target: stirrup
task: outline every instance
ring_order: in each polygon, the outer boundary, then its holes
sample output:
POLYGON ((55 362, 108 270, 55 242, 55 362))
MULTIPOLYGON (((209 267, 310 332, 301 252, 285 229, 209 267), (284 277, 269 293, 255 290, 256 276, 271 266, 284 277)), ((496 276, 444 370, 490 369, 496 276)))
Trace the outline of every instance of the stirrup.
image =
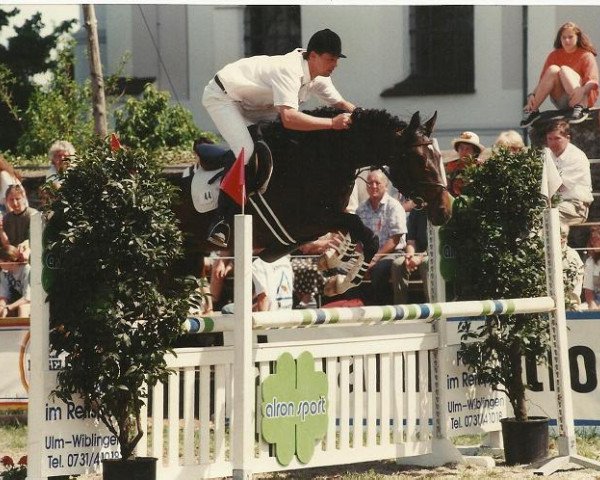
POLYGON ((226 221, 222 219, 215 224, 212 228, 207 239, 211 243, 219 247, 223 248, 227 248, 230 232, 230 226, 226 221))

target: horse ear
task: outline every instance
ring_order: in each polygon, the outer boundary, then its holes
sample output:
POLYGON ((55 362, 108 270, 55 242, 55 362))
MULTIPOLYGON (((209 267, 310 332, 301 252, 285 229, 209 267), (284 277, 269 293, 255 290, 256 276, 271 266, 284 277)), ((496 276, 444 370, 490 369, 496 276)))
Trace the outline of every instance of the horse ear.
POLYGON ((418 111, 413 114, 413 115, 407 128, 408 128, 409 131, 416 131, 417 129, 420 125, 420 112, 418 111))
POLYGON ((431 118, 425 122, 424 126, 426 135, 430 137, 435 125, 437 118, 437 111, 435 111, 435 112, 431 118))

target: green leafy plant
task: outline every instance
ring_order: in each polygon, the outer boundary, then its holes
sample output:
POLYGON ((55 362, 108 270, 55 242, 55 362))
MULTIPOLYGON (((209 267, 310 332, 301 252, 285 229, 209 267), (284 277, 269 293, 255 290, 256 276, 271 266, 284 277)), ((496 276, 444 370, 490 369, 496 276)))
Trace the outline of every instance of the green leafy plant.
POLYGON ((25 480, 27 477, 27 456, 22 456, 16 464, 13 459, 9 456, 5 456, 0 459, 0 463, 1 463, 5 470, 0 473, 0 479, 5 480, 25 480))
POLYGON ((45 229, 46 255, 54 256, 61 268, 44 272, 43 277, 50 304, 52 348, 60 354, 65 353, 65 365, 58 375, 58 385, 54 393, 65 402, 80 397, 85 405, 119 440, 122 457, 129 458, 142 435, 140 411, 148 395, 148 388, 158 381, 165 381, 170 373, 164 358, 178 336, 190 306, 188 298, 196 284, 190 279, 172 279, 168 272, 182 255, 182 236, 170 207, 176 189, 161 177, 160 165, 142 150, 121 149, 112 152, 105 141, 76 157, 61 177, 62 185, 58 189, 47 183, 44 188, 54 199, 47 208, 48 221, 45 229))
POLYGON ((57 65, 52 71, 52 79, 45 85, 35 87, 28 106, 23 115, 23 133, 19 139, 17 148, 20 154, 28 156, 39 154, 46 154, 50 145, 58 139, 71 141, 77 150, 81 150, 89 146, 94 137, 94 127, 91 102, 92 94, 89 80, 83 84, 77 83, 71 76, 74 60, 73 43, 68 43, 58 53, 57 65))
MULTIPOLYGON (((456 199, 451 220, 445 231, 445 236, 455 255, 454 281, 457 298, 463 300, 546 296, 545 258, 543 237, 541 233, 546 202, 540 194, 543 163, 539 150, 532 150, 516 153, 501 149, 480 166, 472 165, 465 170, 466 185, 461 196, 456 199)), ((463 362, 483 381, 506 394, 513 408, 517 420, 527 420, 526 397, 526 386, 523 381, 522 356, 533 358, 544 364, 549 343, 548 318, 546 314, 488 315, 478 326, 469 320, 460 322, 459 329, 462 339, 459 354, 463 362)))
POLYGON ((191 148, 193 141, 201 135, 201 131, 195 126, 191 113, 180 105, 171 105, 169 92, 159 91, 151 84, 147 84, 140 99, 129 98, 121 109, 115 111, 115 131, 119 133, 121 139, 124 145, 136 148, 144 148, 148 150, 155 150, 162 147, 169 147, 184 146, 191 148))

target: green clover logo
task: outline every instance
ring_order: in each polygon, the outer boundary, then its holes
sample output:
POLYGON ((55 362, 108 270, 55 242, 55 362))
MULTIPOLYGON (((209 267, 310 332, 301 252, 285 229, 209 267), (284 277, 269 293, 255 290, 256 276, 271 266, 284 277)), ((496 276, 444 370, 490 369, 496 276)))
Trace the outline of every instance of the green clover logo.
POLYGON ((305 464, 309 462, 313 454, 316 442, 324 437, 327 431, 328 417, 327 412, 328 404, 327 400, 328 388, 326 373, 314 371, 314 357, 308 352, 303 352, 295 362, 291 354, 285 353, 278 358, 275 373, 266 378, 262 384, 262 417, 261 428, 263 438, 269 443, 275 444, 275 451, 278 462, 284 466, 289 465, 295 453, 300 462, 305 464))

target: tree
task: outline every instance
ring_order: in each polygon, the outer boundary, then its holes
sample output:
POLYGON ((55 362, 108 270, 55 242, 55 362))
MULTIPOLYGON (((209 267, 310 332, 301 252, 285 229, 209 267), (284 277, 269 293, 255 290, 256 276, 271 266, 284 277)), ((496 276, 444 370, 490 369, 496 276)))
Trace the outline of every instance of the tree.
MULTIPOLYGON (((467 182, 462 195, 455 200, 452 218, 443 234, 456 255, 454 277, 457 295, 460 300, 539 297, 547 294, 544 244, 542 235, 543 213, 546 203, 540 192, 543 163, 539 150, 512 153, 504 149, 496 153, 480 166, 469 166, 464 173, 467 182)), ((478 327, 469 319, 458 324, 462 339, 459 355, 466 365, 483 381, 506 394, 513 408, 516 419, 522 421, 527 419, 526 386, 523 382, 522 358, 526 356, 542 363, 547 360, 546 353, 549 346, 548 314, 487 315, 478 327)))
POLYGON ((169 373, 164 357, 179 335, 190 306, 190 295, 196 284, 192 279, 174 280, 168 273, 182 253, 182 236, 171 208, 176 189, 162 177, 160 165, 143 150, 123 149, 112 151, 105 142, 75 157, 62 176, 62 185, 57 189, 47 185, 55 199, 48 208, 51 215, 45 230, 46 253, 60 259, 60 266, 45 282, 50 304, 52 348, 59 354, 65 353, 65 366, 58 374, 57 397, 69 402, 73 395, 80 397, 88 409, 96 415, 119 440, 122 458, 129 458, 142 435, 140 410, 148 396, 148 389, 159 381, 166 381, 169 373))
MULTIPOLYGON (((10 78, 8 85, 3 82, 0 91, 0 125, 2 125, 2 135, 0 135, 0 150, 14 150, 23 128, 20 116, 28 107, 31 97, 35 90, 34 75, 46 72, 56 66, 56 61, 52 58, 51 53, 57 46, 60 36, 70 31, 76 21, 75 19, 64 21, 48 35, 42 35, 41 31, 45 26, 41 18, 41 13, 38 12, 24 22, 22 26, 14 28, 16 35, 9 37, 6 47, 0 43, 0 65, 4 66, 0 74, 0 80, 10 78)), ((8 26, 10 19, 19 13, 18 8, 8 11, 0 7, 0 30, 8 26)))
POLYGON ((191 113, 180 105, 173 105, 169 104, 170 96, 167 91, 159 91, 151 84, 146 84, 141 99, 129 98, 120 110, 115 111, 115 131, 119 133, 121 140, 125 145, 136 148, 144 148, 148 150, 154 150, 164 147, 175 147, 185 145, 191 146, 194 140, 200 136, 201 132, 194 123, 191 113))

